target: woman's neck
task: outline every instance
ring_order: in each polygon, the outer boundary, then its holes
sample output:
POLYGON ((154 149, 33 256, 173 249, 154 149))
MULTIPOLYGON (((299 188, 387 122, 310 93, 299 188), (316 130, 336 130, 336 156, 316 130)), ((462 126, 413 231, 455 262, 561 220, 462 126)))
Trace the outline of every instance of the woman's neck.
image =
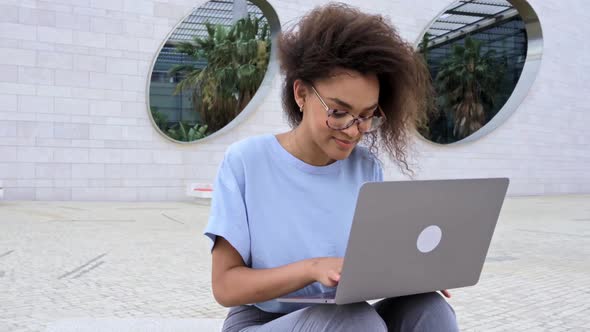
POLYGON ((299 126, 294 129, 285 133, 277 135, 277 137, 282 146, 291 154, 298 159, 310 165, 317 166, 326 166, 336 161, 330 158, 329 158, 321 148, 311 139, 311 135, 305 133, 303 129, 299 126))

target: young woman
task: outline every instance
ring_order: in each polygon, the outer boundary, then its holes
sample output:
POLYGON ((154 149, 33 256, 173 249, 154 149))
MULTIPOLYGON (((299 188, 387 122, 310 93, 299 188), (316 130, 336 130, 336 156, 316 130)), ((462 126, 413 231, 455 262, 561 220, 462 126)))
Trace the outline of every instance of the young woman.
POLYGON ((406 159, 406 149, 412 127, 423 116, 430 89, 427 69, 413 50, 381 16, 366 14, 342 4, 331 4, 313 10, 291 30, 282 34, 279 40, 281 68, 285 78, 283 90, 283 107, 293 129, 286 133, 249 138, 231 145, 225 155, 215 183, 210 218, 205 233, 212 241, 212 287, 215 298, 222 306, 231 307, 222 331, 458 331, 454 311, 438 293, 425 294, 387 299, 372 305, 365 302, 346 305, 309 305, 280 303, 273 299, 289 293, 310 294, 329 290, 338 284, 358 190, 365 181, 383 181, 382 169, 375 155, 379 146, 404 170, 409 171, 406 159), (369 148, 356 145, 363 140, 369 148))

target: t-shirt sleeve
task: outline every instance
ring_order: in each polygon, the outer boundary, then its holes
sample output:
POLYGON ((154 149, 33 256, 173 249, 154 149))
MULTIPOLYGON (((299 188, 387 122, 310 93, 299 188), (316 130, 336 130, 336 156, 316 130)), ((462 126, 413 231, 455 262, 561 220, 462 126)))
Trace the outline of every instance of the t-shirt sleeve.
POLYGON ((210 214, 208 224, 205 229, 204 234, 211 239, 210 247, 211 251, 218 235, 227 240, 239 253, 242 257, 245 264, 250 266, 250 234, 247 213, 244 196, 244 177, 243 166, 240 160, 228 152, 225 156, 221 164, 213 187, 213 191, 210 214))
POLYGON ((380 161, 375 158, 374 160, 373 158, 373 181, 376 182, 383 182, 384 180, 383 170, 380 161))

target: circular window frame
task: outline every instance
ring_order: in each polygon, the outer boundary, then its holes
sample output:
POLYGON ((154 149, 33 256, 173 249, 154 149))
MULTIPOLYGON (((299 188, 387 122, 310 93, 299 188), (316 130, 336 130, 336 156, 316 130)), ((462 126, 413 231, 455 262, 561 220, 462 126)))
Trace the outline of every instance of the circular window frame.
POLYGON ((272 88, 272 82, 279 70, 277 55, 277 38, 281 30, 281 25, 277 14, 271 4, 265 0, 247 0, 258 7, 261 10, 269 25, 271 42, 271 51, 269 57, 269 62, 263 79, 255 94, 245 107, 235 118, 222 128, 204 138, 188 142, 175 140, 159 129, 151 113, 150 91, 151 77, 155 64, 165 44, 180 25, 192 14, 195 10, 211 0, 206 0, 191 8, 191 10, 178 21, 160 44, 154 56, 153 56, 146 81, 146 112, 154 129, 162 136, 169 141, 179 144, 186 145, 205 143, 227 133, 233 129, 252 113, 263 101, 272 88))
MULTIPOLYGON (((525 29, 527 34, 527 52, 523 69, 516 85, 512 93, 506 102, 492 119, 474 133, 456 142, 445 144, 434 142, 421 135, 418 130, 414 128, 415 133, 421 140, 435 146, 441 146, 445 147, 462 145, 474 142, 486 136, 501 126, 518 108, 526 97, 536 78, 540 69, 543 51, 543 37, 541 24, 537 14, 529 3, 525 0, 506 0, 514 6, 525 25, 525 29)), ((442 11, 433 18, 419 36, 418 40, 414 43, 416 51, 424 35, 436 20, 453 4, 458 1, 453 1, 442 11)))

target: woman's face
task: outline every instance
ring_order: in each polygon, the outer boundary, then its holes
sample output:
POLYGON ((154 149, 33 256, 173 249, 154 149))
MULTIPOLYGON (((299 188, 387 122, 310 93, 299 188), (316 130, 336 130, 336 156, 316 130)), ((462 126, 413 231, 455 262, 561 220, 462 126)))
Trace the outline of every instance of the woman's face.
POLYGON ((297 80, 295 84, 295 97, 299 105, 303 105, 303 119, 300 125, 306 134, 306 143, 311 144, 313 150, 317 155, 314 159, 319 160, 325 158, 326 162, 345 159, 349 156, 355 146, 361 139, 363 134, 358 129, 358 122, 344 130, 336 130, 327 126, 328 114, 320 99, 320 97, 331 110, 345 111, 357 117, 364 117, 372 115, 376 110, 379 97, 379 84, 376 74, 364 74, 351 70, 341 69, 336 71, 328 78, 316 81, 314 85, 319 97, 315 93, 311 87, 303 84, 297 80))

